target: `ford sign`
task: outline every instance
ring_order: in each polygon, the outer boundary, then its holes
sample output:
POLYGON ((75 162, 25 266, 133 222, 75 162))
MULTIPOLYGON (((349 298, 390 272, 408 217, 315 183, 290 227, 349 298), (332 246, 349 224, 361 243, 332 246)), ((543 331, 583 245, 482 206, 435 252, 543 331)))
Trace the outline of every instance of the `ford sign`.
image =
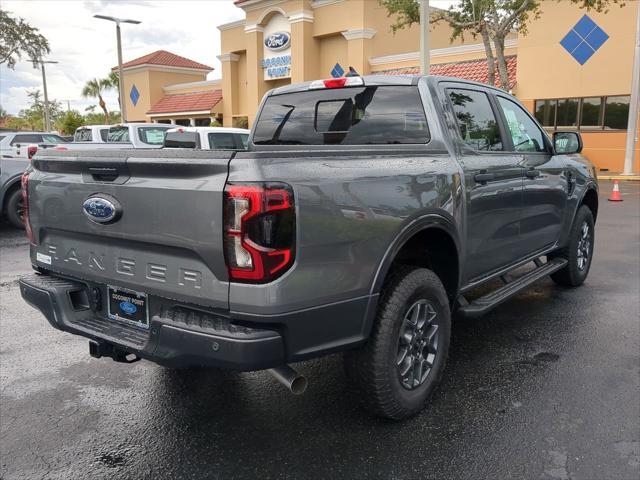
POLYGON ((285 49, 290 46, 290 34, 287 32, 277 32, 268 36, 264 41, 265 46, 269 49, 273 51, 277 51, 285 49))
POLYGON ((112 222, 118 219, 121 213, 121 209, 117 200, 109 195, 103 194, 95 195, 85 200, 82 206, 84 214, 92 221, 103 224, 112 222))

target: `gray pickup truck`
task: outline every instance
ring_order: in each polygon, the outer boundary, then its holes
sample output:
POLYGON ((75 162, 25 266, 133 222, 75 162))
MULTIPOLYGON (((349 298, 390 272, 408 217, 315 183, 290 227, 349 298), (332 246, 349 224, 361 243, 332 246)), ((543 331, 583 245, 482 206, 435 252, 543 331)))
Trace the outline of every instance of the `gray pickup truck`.
POLYGON ((344 350, 347 373, 370 412, 398 420, 419 412, 443 375, 450 339, 452 311, 459 317, 476 318, 548 274, 558 285, 579 286, 588 275, 593 252, 598 200, 594 169, 580 153, 582 142, 577 132, 557 133, 552 142, 528 112, 511 95, 488 86, 452 78, 364 76, 312 82, 276 88, 264 97, 246 151, 140 150, 37 153, 23 179, 27 229, 35 273, 20 280, 22 297, 43 313, 53 327, 89 338, 90 355, 126 362, 147 359, 171 367, 208 366, 245 371, 266 369, 296 393, 303 391, 307 381, 287 364, 344 350), (487 286, 503 281, 487 293, 487 286))

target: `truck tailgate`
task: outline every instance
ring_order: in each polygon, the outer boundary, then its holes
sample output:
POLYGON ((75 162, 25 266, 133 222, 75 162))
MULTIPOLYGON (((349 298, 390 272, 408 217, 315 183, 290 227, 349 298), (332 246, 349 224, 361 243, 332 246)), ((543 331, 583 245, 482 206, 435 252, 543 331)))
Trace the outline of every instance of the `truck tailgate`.
POLYGON ((214 151, 200 152, 189 151, 123 150, 119 151, 85 151, 63 152, 34 158, 29 183, 29 216, 36 244, 31 250, 32 262, 42 268, 77 278, 140 291, 186 302, 222 309, 228 309, 228 284, 223 252, 222 206, 224 189, 231 152, 214 151), (121 213, 117 219, 107 224, 97 223, 86 214, 82 204, 91 197, 110 198, 121 213))

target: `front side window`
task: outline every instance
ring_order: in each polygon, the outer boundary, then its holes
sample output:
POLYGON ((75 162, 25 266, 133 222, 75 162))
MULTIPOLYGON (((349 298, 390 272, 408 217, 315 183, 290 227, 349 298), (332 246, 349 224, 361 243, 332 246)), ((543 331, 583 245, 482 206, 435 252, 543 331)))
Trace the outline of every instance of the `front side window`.
POLYGON ((486 93, 477 91, 461 89, 448 89, 447 92, 452 103, 457 122, 460 135, 465 144, 476 151, 499 151, 504 149, 499 129, 498 123, 486 93))
POLYGON ((333 89, 325 89, 291 93, 271 96, 266 101, 256 125, 253 140, 255 145, 356 145, 389 144, 426 144, 429 140, 429 132, 426 119, 418 89, 414 86, 367 86, 333 89))
POLYGON ((497 97, 507 123, 507 129, 511 137, 515 151, 524 152, 546 152, 546 145, 543 132, 523 109, 514 102, 506 98, 500 96, 497 97))
POLYGON ((628 96, 612 96, 606 98, 604 118, 604 129, 615 129, 626 130, 627 128, 629 111, 630 97, 628 96))
POLYGON ((138 136, 140 141, 146 144, 153 145, 163 145, 165 133, 170 127, 140 127, 138 130, 138 136))
POLYGON ((236 144, 233 133, 209 133, 208 137, 210 149, 215 150, 237 150, 236 144))

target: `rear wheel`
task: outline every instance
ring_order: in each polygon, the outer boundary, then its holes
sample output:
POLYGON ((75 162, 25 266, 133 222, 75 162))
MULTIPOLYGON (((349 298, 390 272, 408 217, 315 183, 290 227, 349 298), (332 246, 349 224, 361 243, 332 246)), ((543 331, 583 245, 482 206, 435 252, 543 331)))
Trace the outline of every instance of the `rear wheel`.
POLYGON ((10 193, 9 194, 6 201, 6 215, 8 220, 11 225, 17 228, 24 228, 23 222, 24 206, 21 189, 18 188, 10 193))
POLYGON ((590 269, 594 249, 595 233, 593 215, 590 209, 586 205, 582 205, 578 211, 571 228, 568 246, 552 255, 552 257, 559 257, 567 259, 568 263, 564 268, 552 274, 551 277, 555 283, 564 286, 575 287, 581 285, 587 277, 590 269))
POLYGON ((347 375, 360 392, 365 407, 374 414, 396 420, 403 419, 416 414, 422 410, 441 379, 447 358, 450 338, 450 310, 446 292, 439 278, 430 270, 412 267, 401 267, 393 272, 386 284, 381 297, 375 322, 369 341, 363 346, 344 355, 347 375))

